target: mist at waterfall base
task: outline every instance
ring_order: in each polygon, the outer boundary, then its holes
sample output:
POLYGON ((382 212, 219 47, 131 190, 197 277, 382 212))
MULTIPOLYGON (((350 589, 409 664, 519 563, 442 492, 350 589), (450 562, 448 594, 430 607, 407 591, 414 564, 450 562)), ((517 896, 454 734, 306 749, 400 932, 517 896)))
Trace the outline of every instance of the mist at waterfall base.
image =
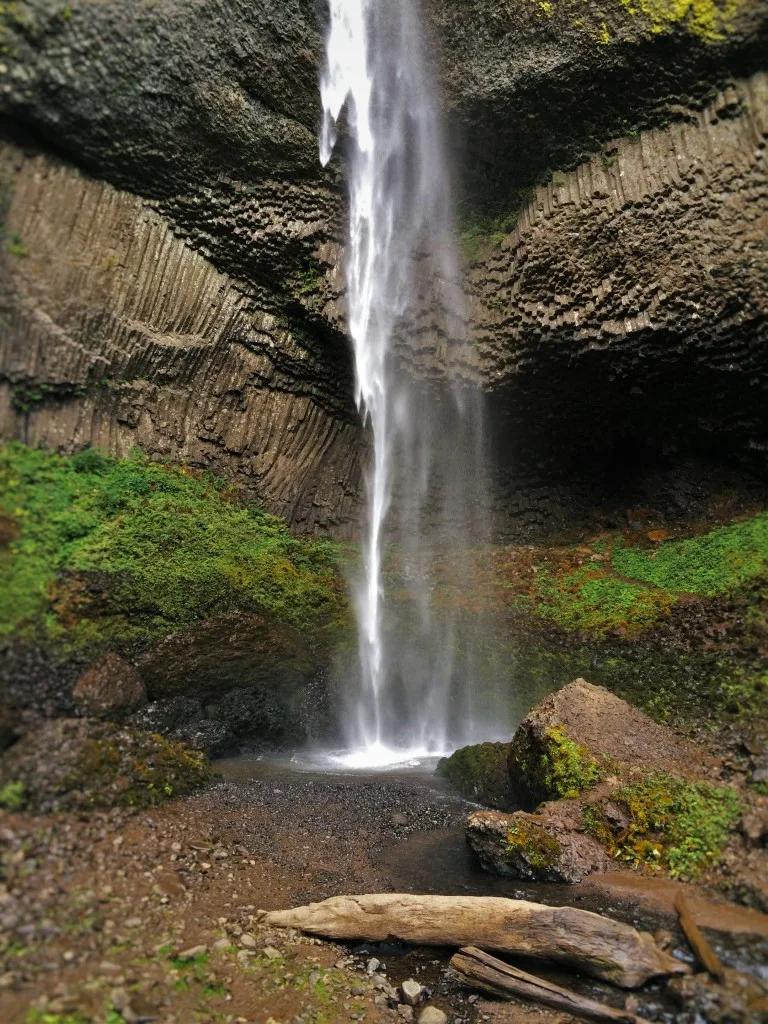
POLYGON ((462 283, 453 230, 450 179, 438 103, 422 37, 418 0, 331 0, 321 92, 324 113, 319 156, 326 165, 338 144, 342 149, 349 198, 349 225, 345 256, 347 317, 355 356, 357 402, 371 441, 365 485, 366 508, 362 542, 362 569, 351 582, 359 635, 359 662, 344 721, 348 749, 341 759, 348 766, 371 767, 449 751, 463 744, 510 734, 504 712, 476 680, 476 626, 468 626, 451 607, 438 607, 438 574, 448 562, 453 577, 468 569, 470 548, 486 539, 487 493, 481 392, 472 379, 471 353, 465 334, 462 283))

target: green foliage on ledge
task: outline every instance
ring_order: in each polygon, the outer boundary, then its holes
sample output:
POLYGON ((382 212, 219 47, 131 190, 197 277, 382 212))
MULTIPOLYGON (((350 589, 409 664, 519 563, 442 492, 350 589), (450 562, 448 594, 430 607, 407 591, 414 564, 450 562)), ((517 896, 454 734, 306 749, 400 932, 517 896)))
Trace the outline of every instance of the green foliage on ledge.
POLYGON ((149 461, 137 450, 125 459, 108 458, 91 449, 69 457, 13 444, 0 448, 0 635, 40 632, 73 645, 114 640, 150 642, 194 621, 235 610, 258 611, 303 630, 312 643, 329 642, 349 625, 346 589, 339 569, 338 550, 330 543, 299 540, 291 536, 285 522, 245 503, 221 479, 183 467, 149 461))
POLYGON ((768 514, 758 514, 752 518, 713 530, 701 536, 678 541, 669 539, 653 550, 616 545, 611 553, 611 563, 615 572, 672 592, 684 592, 710 596, 727 593, 765 572, 768 567, 768 514))
POLYGON ((629 637, 636 636, 660 620, 687 594, 705 598, 733 595, 768 577, 768 513, 759 513, 753 516, 687 539, 670 539, 650 544, 645 536, 631 543, 625 538, 614 535, 592 545, 597 561, 576 559, 574 554, 584 548, 561 552, 565 556, 555 569, 549 562, 538 565, 530 593, 518 599, 519 608, 530 608, 539 616, 550 619, 567 632, 580 632, 598 637, 615 631, 629 637))
POLYGON ((585 832, 594 836, 605 846, 611 856, 634 865, 643 865, 664 869, 673 877, 696 879, 707 868, 718 861, 731 830, 740 817, 740 804, 737 794, 729 787, 716 787, 703 782, 693 782, 662 772, 655 772, 614 792, 610 798, 627 813, 628 823, 609 822, 600 804, 586 805, 583 809, 585 832))

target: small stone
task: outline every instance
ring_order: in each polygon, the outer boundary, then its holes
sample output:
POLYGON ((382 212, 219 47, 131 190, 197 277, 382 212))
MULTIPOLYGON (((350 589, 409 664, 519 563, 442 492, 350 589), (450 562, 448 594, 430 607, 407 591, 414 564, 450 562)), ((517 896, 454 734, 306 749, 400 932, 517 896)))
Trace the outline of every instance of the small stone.
POLYGON ((262 954, 266 957, 271 960, 277 959, 282 957, 282 953, 274 947, 268 945, 262 950, 262 954))
POLYGON ((208 950, 207 945, 201 944, 187 949, 177 954, 177 959, 184 961, 192 961, 206 954, 208 950))
POLYGON ((411 1006, 404 1004, 399 1004, 397 1008, 398 1015, 406 1022, 411 1022, 413 1019, 413 1009, 411 1006))
POLYGON ((229 939, 225 938, 221 938, 213 944, 213 950, 217 952, 223 952, 229 950, 232 944, 229 939))
POLYGON ((420 1014, 418 1018, 418 1024, 446 1024, 447 1020, 447 1016, 443 1011, 436 1007, 432 1006, 427 1006, 420 1014))
POLYGON ((137 928, 141 926, 143 922, 140 917, 131 917, 124 922, 124 927, 129 928, 137 928))
POLYGON ((375 974, 378 970, 380 966, 380 962, 377 958, 372 958, 367 962, 366 969, 366 973, 370 975, 375 974))
POLYGON ((424 987, 412 978, 403 982, 400 987, 400 991, 403 1003, 411 1006, 415 1006, 424 999, 424 987))
POLYGON ((255 949, 257 946, 257 941, 253 935, 249 933, 245 933, 240 936, 239 943, 242 947, 249 949, 255 949))

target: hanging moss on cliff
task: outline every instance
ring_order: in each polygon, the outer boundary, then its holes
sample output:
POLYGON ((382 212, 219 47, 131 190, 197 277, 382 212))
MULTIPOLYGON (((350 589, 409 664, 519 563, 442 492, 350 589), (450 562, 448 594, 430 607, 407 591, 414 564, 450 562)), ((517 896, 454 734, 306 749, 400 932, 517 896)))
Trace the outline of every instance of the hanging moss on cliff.
POLYGON ((69 457, 9 444, 0 451, 0 521, 4 542, 0 548, 0 634, 35 633, 42 628, 49 637, 77 645, 105 640, 152 641, 186 624, 234 610, 255 610, 302 630, 313 643, 329 642, 348 626, 346 592, 338 564, 338 549, 329 543, 294 540, 283 521, 241 502, 224 481, 182 467, 148 462, 138 450, 126 459, 109 459, 90 449, 69 457))

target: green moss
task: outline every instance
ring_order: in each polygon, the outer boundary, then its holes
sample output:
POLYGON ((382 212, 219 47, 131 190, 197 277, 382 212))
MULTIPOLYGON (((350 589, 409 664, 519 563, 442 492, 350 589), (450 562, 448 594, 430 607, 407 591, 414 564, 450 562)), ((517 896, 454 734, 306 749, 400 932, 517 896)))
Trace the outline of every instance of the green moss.
POLYGON ((683 595, 694 594, 706 597, 731 594, 768 575, 768 515, 761 513, 748 519, 715 529, 698 537, 665 541, 650 547, 647 542, 629 545, 624 538, 613 536, 593 545, 594 552, 604 552, 603 561, 574 566, 574 556, 568 557, 558 570, 540 564, 529 595, 518 598, 520 608, 532 608, 538 615, 552 620, 568 632, 582 632, 598 636, 617 631, 629 637, 637 636, 666 616, 683 595))
POLYGON ((582 566, 560 574, 545 570, 539 572, 535 586, 533 602, 536 612, 550 618, 567 631, 579 631, 600 635, 620 629, 630 635, 635 635, 650 626, 676 602, 677 598, 673 595, 616 577, 608 570, 591 566, 582 566))
POLYGON ((461 748, 448 757, 441 759, 436 768, 436 774, 448 780, 462 795, 493 807, 504 808, 510 805, 511 800, 510 781, 507 761, 510 744, 485 742, 461 748))
POLYGON ((0 786, 0 807, 10 811, 16 811, 22 809, 26 802, 26 790, 24 784, 18 781, 10 781, 0 786))
POLYGON ((528 820, 518 817, 510 827, 504 845, 506 852, 513 858, 523 858, 525 862, 538 872, 545 872, 555 864, 561 856, 562 850, 561 844, 538 825, 528 820))
POLYGON ((667 591, 691 593, 708 596, 728 593, 750 580, 768 571, 768 514, 761 513, 749 519, 716 529, 701 536, 679 541, 668 540, 652 550, 622 545, 614 547, 611 559, 613 568, 617 573, 652 584, 667 591))
POLYGON ((573 798, 596 785, 604 773, 603 769, 584 746, 577 744, 568 737, 566 728, 562 726, 555 726, 546 730, 546 752, 541 759, 541 767, 544 785, 548 793, 557 798, 573 798))
POLYGON ((349 626, 349 612, 345 586, 339 566, 339 549, 328 542, 305 542, 292 537, 283 521, 245 503, 219 479, 181 467, 148 462, 139 451, 119 461, 88 450, 70 458, 9 443, 0 450, 0 515, 7 526, 5 547, 0 546, 0 634, 45 632, 53 639, 65 639, 74 646, 120 640, 150 642, 199 619, 236 610, 264 612, 303 630, 312 643, 329 643, 349 626))
POLYGON ((626 811, 629 823, 620 826, 610 823, 599 805, 584 808, 584 830, 598 838, 613 857, 630 863, 649 865, 665 869, 674 877, 695 879, 708 867, 716 863, 725 845, 730 830, 740 818, 739 796, 729 787, 717 787, 701 782, 693 782, 662 772, 656 772, 619 790, 610 797, 626 811))

